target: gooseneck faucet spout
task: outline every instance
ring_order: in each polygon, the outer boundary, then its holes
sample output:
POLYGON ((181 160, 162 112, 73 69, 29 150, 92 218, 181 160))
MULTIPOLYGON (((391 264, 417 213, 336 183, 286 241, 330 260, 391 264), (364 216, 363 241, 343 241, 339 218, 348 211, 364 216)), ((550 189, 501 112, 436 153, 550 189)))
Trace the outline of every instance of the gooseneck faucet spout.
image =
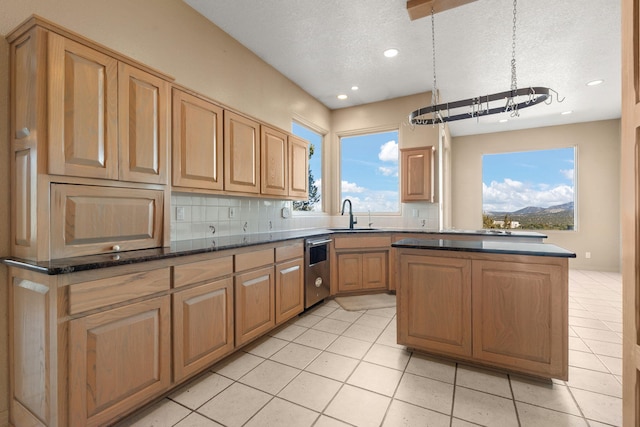
POLYGON ((350 199, 345 199, 343 202, 341 211, 341 215, 344 215, 345 207, 345 205, 348 201, 349 205, 349 212, 348 210, 349 216, 349 229, 353 229, 354 228, 354 224, 357 224, 357 219, 354 220, 352 209, 352 203, 350 199))

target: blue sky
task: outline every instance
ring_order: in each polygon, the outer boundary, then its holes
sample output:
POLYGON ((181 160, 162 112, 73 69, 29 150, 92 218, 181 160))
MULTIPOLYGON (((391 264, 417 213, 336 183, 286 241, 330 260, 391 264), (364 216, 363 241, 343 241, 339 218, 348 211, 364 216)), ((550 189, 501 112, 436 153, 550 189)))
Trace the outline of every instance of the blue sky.
POLYGON ((386 132, 341 138, 341 200, 348 198, 353 202, 354 212, 399 212, 399 204, 398 151, 398 131, 386 132))
POLYGON ((557 149, 484 155, 482 160, 483 202, 483 211, 488 212, 502 211, 511 212, 529 206, 547 207, 574 201, 575 151, 573 147, 557 149))

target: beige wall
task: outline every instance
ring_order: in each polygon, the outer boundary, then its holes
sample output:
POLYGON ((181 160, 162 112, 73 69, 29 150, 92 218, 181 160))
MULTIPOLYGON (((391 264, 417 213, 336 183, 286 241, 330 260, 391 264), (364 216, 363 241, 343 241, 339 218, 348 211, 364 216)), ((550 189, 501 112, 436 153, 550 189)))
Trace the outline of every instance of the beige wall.
MULTIPOLYGON (((9 255, 9 198, 8 175, 9 166, 8 133, 8 45, 3 37, 32 14, 37 14, 110 48, 175 77, 176 82, 206 95, 224 104, 278 127, 289 130, 293 116, 327 130, 330 126, 330 115, 328 109, 180 0, 0 0, 0 63, 0 256, 9 255)), ((0 265, 0 426, 7 426, 7 297, 6 268, 0 265)))
POLYGON ((578 258, 569 262, 571 268, 611 271, 619 271, 620 267, 620 121, 616 120, 603 121, 508 132, 452 138, 452 226, 463 229, 478 229, 482 227, 482 154, 576 146, 577 173, 576 196, 577 229, 573 231, 548 231, 547 243, 553 243, 575 252, 578 258), (585 259, 585 252, 591 252, 591 259, 585 259))

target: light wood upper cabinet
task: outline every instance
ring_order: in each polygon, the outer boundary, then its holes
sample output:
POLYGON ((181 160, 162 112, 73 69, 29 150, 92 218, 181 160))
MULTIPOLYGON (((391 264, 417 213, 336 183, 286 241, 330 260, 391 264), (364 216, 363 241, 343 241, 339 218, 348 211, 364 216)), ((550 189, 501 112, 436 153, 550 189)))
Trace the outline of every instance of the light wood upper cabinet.
POLYGON ((258 194, 260 193, 260 165, 261 161, 260 148, 260 125, 256 122, 233 112, 224 110, 224 189, 229 191, 258 194))
POLYGON ((70 426, 91 426, 104 425, 128 410, 132 409, 170 387, 171 360, 170 297, 167 295, 69 321, 69 365, 74 368, 69 370, 69 406, 74 409, 69 411, 70 426))
POLYGON ((118 80, 119 92, 118 96, 119 136, 119 180, 160 184, 167 184, 169 127, 169 111, 170 87, 168 82, 134 67, 123 63, 119 63, 118 72, 118 80))
POLYGON ((263 125, 261 128, 261 193, 269 195, 288 196, 288 191, 288 136, 284 133, 263 125))
POLYGON ((223 190, 224 186, 223 169, 223 108, 182 91, 174 89, 173 94, 173 136, 172 141, 173 186, 214 190, 223 190))
POLYGON ((117 114, 118 84, 118 61, 86 46, 53 33, 48 33, 48 40, 49 172, 53 174, 109 179, 118 179, 118 118, 117 114))
POLYGON ((431 145, 427 147, 406 149, 401 149, 401 202, 421 201, 433 202, 434 196, 434 181, 433 177, 434 163, 434 149, 431 145))
POLYGON ((309 163, 309 146, 308 142, 297 137, 293 136, 289 136, 289 190, 288 194, 292 198, 300 199, 304 200, 308 199, 309 163))

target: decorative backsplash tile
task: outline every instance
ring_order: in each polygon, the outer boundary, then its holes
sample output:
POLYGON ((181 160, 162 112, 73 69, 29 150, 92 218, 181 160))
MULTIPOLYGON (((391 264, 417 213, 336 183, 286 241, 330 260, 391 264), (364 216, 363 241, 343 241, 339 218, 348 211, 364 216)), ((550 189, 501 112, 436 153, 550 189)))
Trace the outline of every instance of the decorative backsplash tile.
MULTIPOLYGON (((220 236, 311 228, 334 227, 348 227, 348 217, 339 215, 332 216, 324 214, 312 215, 292 212, 292 202, 285 200, 193 194, 189 193, 173 193, 171 197, 171 241, 205 238, 213 236, 220 236), (282 208, 287 208, 292 214, 287 218, 283 218, 282 208)), ((370 215, 366 213, 354 214, 358 219, 357 228, 368 227, 370 222, 372 228, 403 228, 433 230, 438 230, 438 205, 426 203, 403 204, 403 215, 370 215)))

